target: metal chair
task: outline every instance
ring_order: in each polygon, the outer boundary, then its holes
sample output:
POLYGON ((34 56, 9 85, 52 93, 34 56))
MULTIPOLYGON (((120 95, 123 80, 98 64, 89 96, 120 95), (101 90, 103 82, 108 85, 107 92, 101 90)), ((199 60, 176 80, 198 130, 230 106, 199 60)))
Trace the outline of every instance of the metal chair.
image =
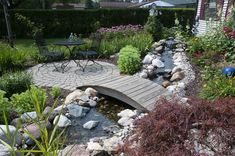
POLYGON ((49 51, 48 46, 46 43, 45 39, 43 38, 43 34, 41 33, 36 33, 35 38, 34 36, 35 42, 39 50, 40 55, 42 56, 44 60, 43 59, 44 63, 38 68, 38 70, 42 67, 46 65, 47 66, 48 64, 46 63, 52 63, 56 71, 60 71, 64 72, 66 67, 67 67, 68 63, 66 61, 60 64, 57 64, 55 63, 64 59, 64 53, 60 51, 49 51))
POLYGON ((103 66, 99 63, 96 61, 94 60, 99 57, 99 50, 101 39, 99 34, 91 34, 93 35, 89 38, 92 40, 92 44, 91 48, 84 51, 76 50, 73 51, 71 55, 72 59, 74 60, 76 64, 82 68, 83 72, 84 72, 86 67, 87 67, 89 62, 93 62, 91 63, 99 65, 103 70, 103 66), (84 66, 81 65, 80 60, 86 60, 86 62, 84 66), (76 60, 77 59, 79 60, 76 60))

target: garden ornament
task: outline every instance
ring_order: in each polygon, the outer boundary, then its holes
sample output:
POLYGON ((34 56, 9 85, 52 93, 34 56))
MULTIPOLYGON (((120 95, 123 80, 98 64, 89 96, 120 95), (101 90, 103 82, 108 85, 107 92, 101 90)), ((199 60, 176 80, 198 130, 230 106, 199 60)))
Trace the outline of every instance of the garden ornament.
POLYGON ((225 67, 222 71, 222 72, 224 75, 234 77, 235 75, 235 68, 233 67, 225 67))

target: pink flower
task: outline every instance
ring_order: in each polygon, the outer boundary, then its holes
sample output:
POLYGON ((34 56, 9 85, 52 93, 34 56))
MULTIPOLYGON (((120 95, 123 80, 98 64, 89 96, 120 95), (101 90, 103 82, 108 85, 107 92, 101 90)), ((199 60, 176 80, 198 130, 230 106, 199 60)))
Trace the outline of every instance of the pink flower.
POLYGON ((232 31, 232 29, 230 27, 226 26, 225 26, 223 28, 224 33, 228 33, 232 31))

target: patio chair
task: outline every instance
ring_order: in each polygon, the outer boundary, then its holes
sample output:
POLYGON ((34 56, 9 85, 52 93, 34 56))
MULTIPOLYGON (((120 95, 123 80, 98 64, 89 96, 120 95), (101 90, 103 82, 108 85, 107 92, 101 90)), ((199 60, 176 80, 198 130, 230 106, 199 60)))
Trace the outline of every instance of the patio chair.
POLYGON ((95 34, 97 35, 93 35, 89 38, 93 41, 92 42, 90 49, 88 49, 84 51, 78 50, 74 50, 71 55, 72 59, 74 60, 76 64, 82 68, 83 72, 84 72, 86 67, 87 67, 89 62, 93 62, 91 63, 99 65, 102 70, 103 68, 103 66, 99 63, 96 61, 94 60, 96 59, 100 56, 99 51, 100 44, 101 40, 99 34, 95 34), (83 66, 81 65, 80 60, 85 60, 85 65, 83 66), (77 59, 79 60, 76 60, 77 59))
POLYGON ((34 38, 40 54, 43 58, 44 59, 44 63, 38 68, 38 70, 42 67, 46 65, 47 67, 48 63, 52 63, 56 71, 60 71, 60 69, 63 73, 68 64, 67 62, 64 62, 60 64, 57 63, 55 63, 64 59, 64 53, 60 51, 49 51, 48 46, 46 43, 45 39, 43 38, 43 34, 41 33, 36 33, 35 37, 34 38))

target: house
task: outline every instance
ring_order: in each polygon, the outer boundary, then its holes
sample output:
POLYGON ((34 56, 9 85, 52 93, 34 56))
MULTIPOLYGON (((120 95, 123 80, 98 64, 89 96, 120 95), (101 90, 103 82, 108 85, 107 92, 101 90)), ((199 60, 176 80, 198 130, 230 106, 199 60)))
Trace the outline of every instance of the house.
POLYGON ((100 8, 127 8, 131 6, 132 5, 134 4, 130 2, 104 2, 102 1, 98 4, 100 4, 100 8))
POLYGON ((74 9, 81 10, 85 9, 85 3, 53 3, 51 6, 52 9, 74 9))
POLYGON ((197 22, 196 26, 197 30, 197 35, 201 35, 208 31, 211 28, 216 27, 220 24, 227 19, 228 19, 229 15, 231 12, 234 5, 234 0, 198 0, 197 10, 196 19, 197 22))
POLYGON ((132 7, 137 7, 144 8, 155 4, 160 7, 167 7, 182 8, 182 7, 185 8, 191 8, 196 7, 196 4, 197 0, 155 0, 151 1, 142 1, 131 6, 132 7), (160 5, 157 5, 158 4, 160 5))
POLYGON ((162 1, 173 4, 175 7, 180 8, 196 8, 197 0, 162 0, 162 1))

